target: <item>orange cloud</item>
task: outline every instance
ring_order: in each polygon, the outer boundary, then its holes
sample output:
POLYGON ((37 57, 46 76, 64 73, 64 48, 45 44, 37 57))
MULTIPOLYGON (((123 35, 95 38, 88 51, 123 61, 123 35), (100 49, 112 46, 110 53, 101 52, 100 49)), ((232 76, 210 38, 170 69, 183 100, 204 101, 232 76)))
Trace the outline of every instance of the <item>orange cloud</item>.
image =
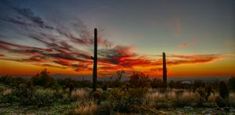
POLYGON ((187 64, 200 63, 205 63, 214 61, 218 59, 220 59, 224 56, 217 54, 207 54, 203 55, 172 55, 169 57, 175 58, 177 59, 170 60, 169 59, 167 63, 171 65, 183 64, 187 64))
MULTIPOLYGON (((81 71, 91 72, 92 68, 92 61, 91 57, 88 53, 78 50, 73 50, 76 48, 66 42, 68 41, 51 43, 51 42, 42 40, 47 44, 48 44, 48 48, 38 48, 29 46, 25 46, 6 42, 4 41, 0 41, 0 49, 8 51, 14 53, 24 55, 28 58, 18 57, 14 59, 4 56, 4 58, 0 58, 0 60, 7 60, 20 62, 25 63, 29 63, 33 65, 36 65, 44 67, 59 68, 69 68, 77 72, 83 72, 81 71)), ((159 73, 162 62, 161 58, 157 59, 151 59, 140 55, 136 53, 133 49, 133 47, 127 46, 116 45, 116 46, 110 48, 100 49, 98 52, 99 57, 98 60, 99 72, 104 73, 112 73, 119 70, 132 71, 144 71, 148 73, 154 73, 154 70, 157 67, 158 72, 155 73, 159 73)), ((167 55, 167 62, 168 66, 180 65, 185 64, 206 63, 214 61, 218 59, 222 58, 222 55, 216 54, 206 54, 202 55, 167 55)), ((40 40, 42 38, 37 38, 40 40)))

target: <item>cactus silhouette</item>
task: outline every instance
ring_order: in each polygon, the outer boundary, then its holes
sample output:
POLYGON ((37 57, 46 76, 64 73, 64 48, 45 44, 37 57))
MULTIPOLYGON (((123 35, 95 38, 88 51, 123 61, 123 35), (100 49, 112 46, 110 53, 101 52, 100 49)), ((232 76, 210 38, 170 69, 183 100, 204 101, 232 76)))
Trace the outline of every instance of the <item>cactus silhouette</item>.
POLYGON ((166 55, 164 51, 162 57, 163 55, 162 59, 163 57, 163 81, 166 86, 167 82, 167 73, 166 60, 166 55))
POLYGON ((93 65, 93 91, 96 91, 96 87, 97 77, 97 28, 95 28, 94 31, 94 50, 93 65))

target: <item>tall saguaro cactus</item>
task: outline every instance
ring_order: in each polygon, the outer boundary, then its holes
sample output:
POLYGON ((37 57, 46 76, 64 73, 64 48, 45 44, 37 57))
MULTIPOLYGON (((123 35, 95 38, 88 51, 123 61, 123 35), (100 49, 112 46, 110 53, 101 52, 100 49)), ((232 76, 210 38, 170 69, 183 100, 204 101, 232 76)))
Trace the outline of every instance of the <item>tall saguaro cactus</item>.
POLYGON ((94 50, 93 65, 93 91, 96 91, 96 87, 97 77, 97 28, 95 28, 94 31, 94 50))
POLYGON ((162 59, 163 57, 163 81, 166 86, 167 84, 167 73, 166 60, 166 55, 164 51, 162 57, 163 55, 162 59))

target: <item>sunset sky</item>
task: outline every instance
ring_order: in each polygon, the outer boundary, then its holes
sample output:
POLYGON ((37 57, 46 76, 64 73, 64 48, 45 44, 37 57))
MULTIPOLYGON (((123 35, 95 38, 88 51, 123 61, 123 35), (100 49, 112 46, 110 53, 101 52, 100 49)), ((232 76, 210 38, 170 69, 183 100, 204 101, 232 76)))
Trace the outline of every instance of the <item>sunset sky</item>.
POLYGON ((120 71, 124 70, 128 73, 137 72, 142 72, 152 77, 157 77, 162 75, 162 52, 166 52, 168 73, 170 77, 183 77, 187 76, 194 77, 218 77, 235 76, 235 0, 0 0, 0 75, 34 75, 45 68, 52 74, 58 75, 77 76, 91 76, 92 70, 93 40, 93 34, 94 28, 98 28, 98 71, 99 77, 103 77, 113 75, 116 71, 120 71))

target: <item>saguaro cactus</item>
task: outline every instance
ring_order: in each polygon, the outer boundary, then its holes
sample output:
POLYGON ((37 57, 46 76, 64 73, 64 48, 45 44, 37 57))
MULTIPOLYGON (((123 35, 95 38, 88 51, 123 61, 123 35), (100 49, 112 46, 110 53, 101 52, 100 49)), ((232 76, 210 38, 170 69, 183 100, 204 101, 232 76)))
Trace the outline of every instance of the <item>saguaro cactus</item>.
POLYGON ((94 31, 94 50, 93 65, 93 91, 96 91, 96 87, 97 77, 97 28, 95 28, 94 31))
POLYGON ((166 60, 166 55, 164 51, 163 54, 163 58, 162 56, 163 60, 163 81, 166 86, 167 83, 167 73, 166 60))

